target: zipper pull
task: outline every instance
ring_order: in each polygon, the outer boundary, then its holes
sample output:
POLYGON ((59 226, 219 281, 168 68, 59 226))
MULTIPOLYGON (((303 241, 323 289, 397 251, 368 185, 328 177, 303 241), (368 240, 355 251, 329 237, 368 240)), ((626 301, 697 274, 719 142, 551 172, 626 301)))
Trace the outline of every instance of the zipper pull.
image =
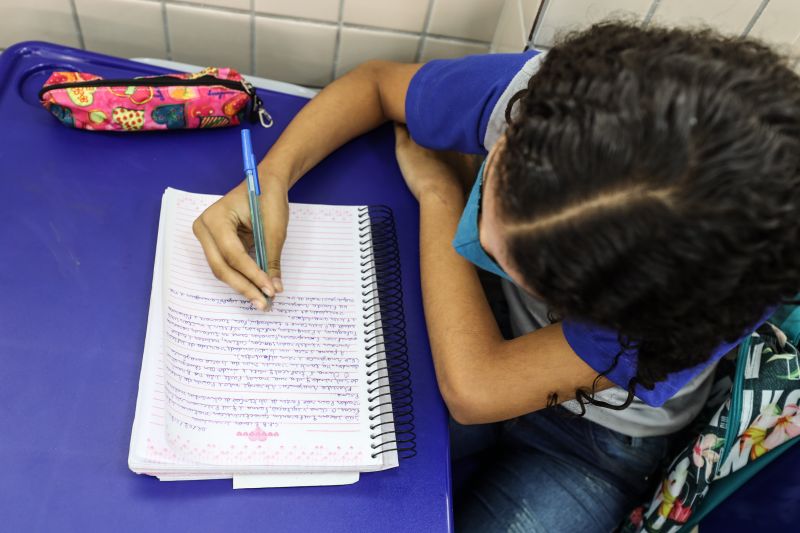
POLYGON ((242 79, 241 83, 245 91, 250 97, 252 101, 252 105, 250 115, 250 121, 255 123, 256 115, 263 128, 270 128, 274 123, 273 119, 263 106, 263 102, 257 94, 252 84, 244 79, 242 79))
POLYGON ((270 114, 265 109, 261 100, 258 96, 254 95, 258 117, 262 127, 267 128, 271 128, 274 122, 270 114))
POLYGON ((244 78, 241 80, 241 84, 246 93, 250 96, 253 96, 255 93, 254 87, 247 81, 244 78))

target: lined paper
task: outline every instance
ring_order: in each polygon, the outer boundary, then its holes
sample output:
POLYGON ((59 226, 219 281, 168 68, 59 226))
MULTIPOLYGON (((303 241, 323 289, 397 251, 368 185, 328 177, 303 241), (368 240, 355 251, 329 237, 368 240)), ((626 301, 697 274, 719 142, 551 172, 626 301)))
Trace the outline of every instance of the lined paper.
MULTIPOLYGON (((376 290, 374 269, 361 266, 365 256, 362 242, 372 242, 368 229, 359 235, 359 208, 290 204, 290 219, 282 261, 283 278, 287 291, 276 298, 272 312, 256 311, 247 300, 213 277, 201 248, 191 231, 191 224, 202 211, 219 197, 166 190, 163 198, 146 339, 129 459, 130 469, 166 480, 233 478, 237 488, 355 483, 359 471, 397 467, 397 453, 374 454, 372 444, 392 441, 394 433, 370 436, 365 360, 378 352, 380 333, 371 335, 372 348, 367 352, 362 326, 363 293, 376 290)), ((380 405, 376 422, 391 422, 391 409, 380 405)))
POLYGON ((164 359, 167 441, 182 459, 206 464, 227 465, 342 466, 375 463, 370 453, 363 332, 360 323, 361 313, 358 208, 292 204, 282 265, 282 275, 287 291, 275 298, 271 312, 256 311, 250 303, 212 275, 199 244, 192 233, 191 224, 216 197, 176 192, 169 197, 165 238, 164 301, 164 359))

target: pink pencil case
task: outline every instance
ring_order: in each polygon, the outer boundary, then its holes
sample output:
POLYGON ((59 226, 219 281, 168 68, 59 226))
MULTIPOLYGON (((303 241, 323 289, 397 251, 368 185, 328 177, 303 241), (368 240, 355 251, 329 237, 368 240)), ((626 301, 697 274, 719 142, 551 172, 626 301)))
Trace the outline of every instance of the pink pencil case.
POLYGON ((105 131, 134 131, 213 128, 239 125, 246 117, 252 122, 260 121, 263 127, 272 126, 272 120, 252 85, 233 69, 210 67, 195 74, 185 73, 123 79, 104 79, 97 75, 80 72, 53 72, 39 92, 39 98, 43 106, 65 125, 79 129, 105 131))

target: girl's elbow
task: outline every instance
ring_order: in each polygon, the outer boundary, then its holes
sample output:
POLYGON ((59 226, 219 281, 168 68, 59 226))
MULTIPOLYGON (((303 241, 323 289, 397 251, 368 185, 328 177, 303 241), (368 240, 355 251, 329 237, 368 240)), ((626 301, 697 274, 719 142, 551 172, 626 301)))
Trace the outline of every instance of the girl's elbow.
POLYGON ((480 395, 475 388, 464 384, 457 384, 450 382, 443 386, 440 383, 440 390, 444 401, 452 418, 461 425, 472 425, 491 422, 491 417, 487 417, 485 407, 481 401, 480 395))
POLYGON ((483 422, 476 418, 467 410, 453 409, 448 404, 448 409, 451 417, 460 425, 475 425, 483 423, 483 422))

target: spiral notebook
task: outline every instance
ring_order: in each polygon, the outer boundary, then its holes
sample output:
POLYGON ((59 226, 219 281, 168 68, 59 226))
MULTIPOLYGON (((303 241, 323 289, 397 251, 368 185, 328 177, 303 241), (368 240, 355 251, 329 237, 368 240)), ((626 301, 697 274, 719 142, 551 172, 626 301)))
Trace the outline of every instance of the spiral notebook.
POLYGON ((406 352, 398 249, 392 212, 384 207, 290 204, 290 218, 282 258, 282 276, 286 291, 275 298, 271 312, 256 311, 247 300, 214 277, 190 225, 218 197, 166 189, 162 201, 148 323, 129 456, 129 469, 165 480, 233 478, 235 487, 288 486, 353 483, 362 472, 398 467, 400 459, 415 455, 409 366, 406 352))

